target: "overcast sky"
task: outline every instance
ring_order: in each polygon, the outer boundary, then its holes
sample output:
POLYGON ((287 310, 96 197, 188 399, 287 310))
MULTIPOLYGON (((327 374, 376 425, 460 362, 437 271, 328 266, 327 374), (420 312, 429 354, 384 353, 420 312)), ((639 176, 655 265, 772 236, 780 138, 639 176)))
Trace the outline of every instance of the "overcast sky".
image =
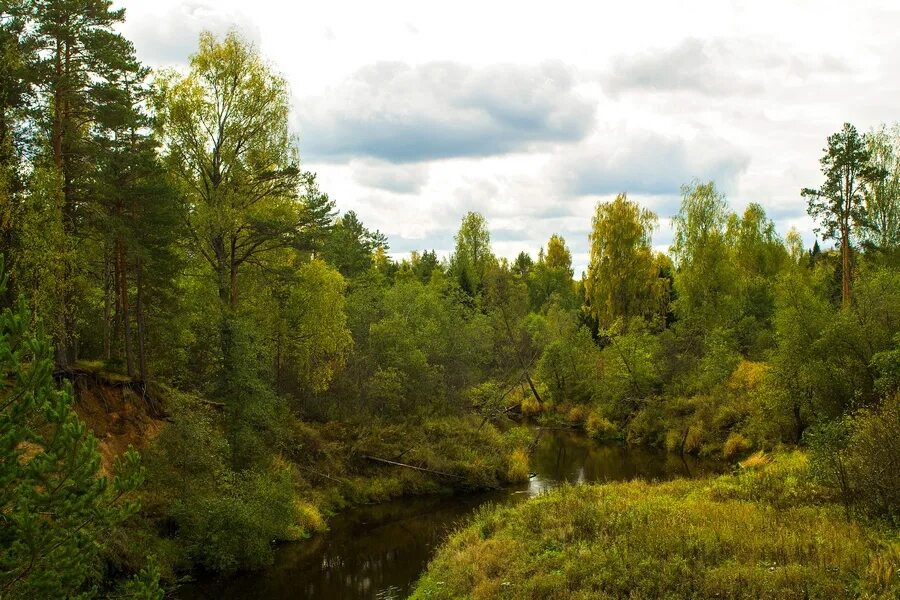
POLYGON ((585 268, 593 206, 623 191, 661 217, 653 243, 662 249, 672 241, 669 219, 678 209, 680 185, 694 178, 714 179, 736 211, 755 201, 764 206, 782 234, 794 225, 811 244, 814 225, 806 215, 799 189, 820 184, 818 161, 827 136, 849 120, 861 130, 900 119, 900 5, 899 1, 597 2, 401 1, 125 0, 127 21, 122 30, 151 67, 186 64, 203 29, 219 34, 235 27, 254 43, 292 86, 294 124, 305 168, 318 173, 321 185, 344 211, 355 210, 367 226, 386 232, 395 257, 420 248, 449 253, 461 217, 471 209, 487 216, 496 254, 512 257, 524 248, 534 256, 552 233, 562 234, 573 251, 577 272, 585 268))

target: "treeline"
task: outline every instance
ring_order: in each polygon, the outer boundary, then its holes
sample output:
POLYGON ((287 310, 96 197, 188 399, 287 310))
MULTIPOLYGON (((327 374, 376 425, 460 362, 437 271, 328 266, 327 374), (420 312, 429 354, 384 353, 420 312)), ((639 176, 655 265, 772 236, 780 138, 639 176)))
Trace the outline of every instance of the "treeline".
MULTIPOLYGON (((513 262, 493 255, 486 219, 473 212, 463 218, 452 255, 442 261, 432 249, 393 261, 385 235, 367 228, 352 211, 341 214, 302 165, 288 125, 289 95, 286 82, 238 35, 203 35, 187 69, 152 73, 135 58, 133 46, 114 30, 125 14, 105 0, 12 0, 0 12, 0 251, 6 258, 7 377, 39 401, 17 410, 15 386, 2 390, 4 429, 12 432, 2 467, 21 483, 2 498, 3 516, 26 514, 57 500, 34 492, 48 477, 87 485, 99 475, 95 447, 75 463, 48 451, 48 433, 65 428, 70 416, 55 404, 50 378, 85 371, 116 374, 134 389, 166 396, 172 421, 145 450, 145 472, 122 478, 134 484, 145 478, 141 513, 100 545, 100 524, 117 520, 94 511, 106 492, 96 492, 88 505, 69 506, 98 524, 59 541, 25 536, 26 526, 66 533, 78 520, 49 518, 4 531, 2 595, 26 597, 52 579, 82 591, 105 577, 138 570, 150 547, 167 574, 199 564, 216 571, 257 566, 269 559, 272 539, 297 539, 321 527, 321 511, 351 500, 385 497, 343 484, 342 500, 320 491, 337 475, 317 472, 311 457, 363 479, 350 454, 336 459, 340 434, 312 430, 306 423, 338 421, 389 432, 416 431, 425 446, 442 436, 481 448, 518 449, 518 463, 473 461, 463 446, 450 466, 481 465, 463 478, 495 486, 504 471, 527 474, 519 438, 494 431, 516 413, 583 426, 593 435, 727 457, 813 439, 828 457, 857 456, 865 444, 849 416, 896 397, 900 376, 900 136, 896 127, 861 135, 849 124, 829 139, 821 161, 824 183, 804 192, 823 239, 835 240, 836 250, 806 249, 794 230, 781 238, 759 204, 735 214, 711 181, 685 185, 670 253, 654 252, 651 239, 658 217, 622 195, 595 208, 588 271, 576 280, 566 241, 554 234, 534 258, 524 251, 513 262), (104 546, 107 573, 99 575, 94 558, 50 570, 49 549, 78 551, 104 546), (24 473, 36 447, 49 457, 40 474, 24 473), (34 560, 41 561, 49 576, 34 580, 34 560), (19 298, 24 297, 39 318, 31 321, 19 298)), ((882 515, 897 496, 869 497, 870 484, 849 482, 840 459, 823 477, 840 469, 846 498, 882 515)), ((96 443, 80 429, 70 451, 96 443)), ((417 479, 390 490, 432 490, 417 479)))

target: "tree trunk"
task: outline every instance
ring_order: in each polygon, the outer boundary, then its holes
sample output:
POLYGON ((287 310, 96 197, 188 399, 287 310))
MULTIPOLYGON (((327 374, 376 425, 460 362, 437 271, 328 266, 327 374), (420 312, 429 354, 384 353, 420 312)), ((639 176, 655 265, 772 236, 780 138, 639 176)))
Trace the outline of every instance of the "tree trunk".
POLYGON ((523 371, 523 374, 530 388, 533 395, 540 405, 543 405, 542 400, 530 376, 529 369, 529 365, 526 365, 521 355, 506 314, 505 309, 501 307, 501 313, 509 340, 513 347, 515 355, 523 371))
POLYGON ((103 272, 104 320, 103 344, 104 348, 104 358, 108 361, 111 357, 112 321, 113 316, 112 309, 113 300, 112 298, 113 290, 115 286, 111 280, 111 260, 108 245, 104 248, 103 267, 103 272))
POLYGON ((127 272, 127 256, 124 242, 119 237, 116 241, 117 263, 117 268, 119 275, 118 283, 119 301, 121 312, 121 318, 124 341, 124 350, 126 361, 127 373, 129 377, 134 377, 134 367, 130 309, 129 304, 129 296, 127 272))
POLYGON ((236 237, 232 237, 231 242, 230 254, 229 289, 229 304, 232 309, 236 308, 237 302, 237 278, 238 264, 236 255, 237 251, 236 245, 237 241, 236 237))
MULTIPOLYGON (((63 44, 61 40, 56 40, 54 63, 55 86, 53 92, 53 117, 51 131, 51 144, 54 168, 58 179, 56 189, 57 203, 62 213, 65 222, 65 198, 61 185, 63 166, 62 140, 63 136, 63 92, 62 88, 63 74, 63 44)), ((68 322, 66 315, 67 280, 68 276, 67 267, 63 264, 62 280, 59 285, 60 305, 57 316, 58 327, 56 345, 56 368, 65 371, 70 370, 72 362, 69 355, 68 322)), ((59 250, 64 256, 65 246, 59 250)))
POLYGON ((136 277, 137 291, 136 304, 138 335, 138 356, 140 379, 145 382, 147 378, 146 356, 145 349, 145 328, 144 305, 143 264, 143 259, 139 256, 137 259, 136 270, 136 277))
POLYGON ((842 306, 849 307, 851 302, 850 289, 850 255, 849 226, 843 224, 841 234, 842 273, 842 306))

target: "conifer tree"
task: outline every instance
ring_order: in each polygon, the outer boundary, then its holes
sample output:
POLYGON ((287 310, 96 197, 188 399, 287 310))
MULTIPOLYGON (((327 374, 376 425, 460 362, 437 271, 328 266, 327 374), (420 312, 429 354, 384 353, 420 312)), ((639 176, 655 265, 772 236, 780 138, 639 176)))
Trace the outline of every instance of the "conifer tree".
MULTIPOLYGON (((53 351, 48 337, 32 333, 40 325, 34 321, 23 299, 15 307, 0 314, 0 487, 0 514, 4 523, 0 530, 0 598, 60 598, 91 591, 91 579, 95 572, 101 532, 136 511, 138 506, 127 500, 126 494, 141 485, 143 475, 137 453, 130 449, 116 464, 112 480, 100 474, 100 456, 96 440, 72 409, 72 391, 69 386, 58 388, 53 379, 53 351)), ((6 287, 6 276, 0 274, 0 290, 6 287)))
POLYGON ((804 188, 801 193, 808 201, 808 213, 820 222, 818 230, 825 239, 835 239, 840 244, 842 281, 841 293, 843 306, 849 306, 851 299, 851 235, 855 227, 864 223, 864 200, 867 180, 873 180, 873 170, 869 161, 870 153, 863 138, 852 124, 846 122, 841 131, 829 136, 828 144, 820 161, 822 173, 826 180, 819 189, 804 188))

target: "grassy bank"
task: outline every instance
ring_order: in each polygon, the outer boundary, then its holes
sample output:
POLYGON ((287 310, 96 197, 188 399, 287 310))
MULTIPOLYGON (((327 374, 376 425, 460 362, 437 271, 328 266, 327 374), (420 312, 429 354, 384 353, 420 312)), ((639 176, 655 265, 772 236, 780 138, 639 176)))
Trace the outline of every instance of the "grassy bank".
POLYGON ((646 598, 896 598, 900 590, 900 542, 896 531, 847 520, 838 506, 806 477, 806 456, 795 452, 770 462, 758 457, 736 474, 705 480, 682 480, 660 484, 638 482, 562 488, 518 506, 482 509, 465 528, 453 534, 437 555, 419 583, 413 598, 646 598))

